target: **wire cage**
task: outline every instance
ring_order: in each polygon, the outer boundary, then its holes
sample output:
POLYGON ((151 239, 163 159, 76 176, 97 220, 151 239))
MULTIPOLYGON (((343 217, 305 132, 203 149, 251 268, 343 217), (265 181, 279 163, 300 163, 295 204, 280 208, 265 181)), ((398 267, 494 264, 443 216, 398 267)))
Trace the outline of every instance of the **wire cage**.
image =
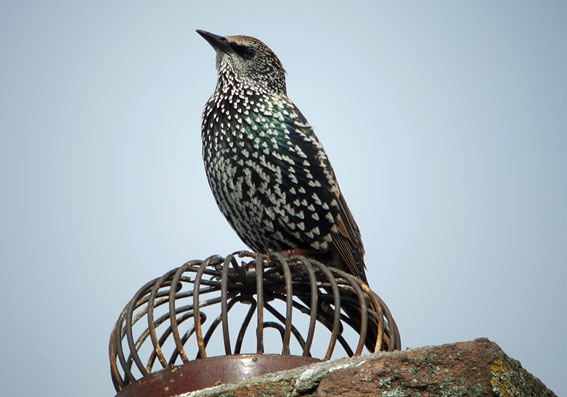
POLYGON ((399 331, 386 304, 359 279, 343 271, 302 256, 285 257, 280 254, 260 255, 243 251, 224 257, 212 256, 203 261, 193 260, 149 282, 138 291, 122 311, 111 333, 109 350, 112 381, 119 396, 142 395, 141 388, 152 383, 147 379, 161 377, 151 395, 172 395, 265 373, 294 367, 342 355, 350 356, 362 354, 365 347, 370 352, 399 350, 401 346, 399 331), (186 376, 181 381, 173 379, 181 369, 186 376), (165 383, 170 394, 157 394, 165 383))

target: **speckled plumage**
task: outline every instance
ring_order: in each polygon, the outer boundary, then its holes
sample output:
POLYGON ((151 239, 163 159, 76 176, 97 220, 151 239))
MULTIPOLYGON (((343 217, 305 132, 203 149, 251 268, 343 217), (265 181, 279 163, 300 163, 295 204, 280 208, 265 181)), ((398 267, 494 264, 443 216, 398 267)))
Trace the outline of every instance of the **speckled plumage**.
POLYGON ((342 195, 328 157, 313 130, 300 111, 286 95, 285 72, 277 56, 261 41, 247 36, 217 36, 207 32, 198 31, 217 51, 216 64, 219 76, 215 92, 206 105, 202 122, 203 155, 207 177, 214 196, 220 209, 242 240, 255 251, 263 253, 299 249, 312 251, 315 256, 320 255, 332 263, 365 280, 364 251, 359 230, 342 195))

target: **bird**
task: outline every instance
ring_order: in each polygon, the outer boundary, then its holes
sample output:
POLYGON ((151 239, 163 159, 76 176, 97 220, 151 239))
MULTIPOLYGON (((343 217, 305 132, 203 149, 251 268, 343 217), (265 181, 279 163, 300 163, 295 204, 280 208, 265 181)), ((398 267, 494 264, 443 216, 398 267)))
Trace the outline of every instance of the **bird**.
POLYGON ((298 108, 287 96, 285 71, 277 55, 259 39, 244 35, 222 36, 201 30, 196 31, 216 50, 217 85, 203 112, 201 129, 203 159, 208 182, 219 208, 242 241, 256 252, 264 253, 279 252, 290 254, 305 254, 345 271, 367 283, 364 249, 360 231, 342 193, 327 154, 310 124, 298 108))

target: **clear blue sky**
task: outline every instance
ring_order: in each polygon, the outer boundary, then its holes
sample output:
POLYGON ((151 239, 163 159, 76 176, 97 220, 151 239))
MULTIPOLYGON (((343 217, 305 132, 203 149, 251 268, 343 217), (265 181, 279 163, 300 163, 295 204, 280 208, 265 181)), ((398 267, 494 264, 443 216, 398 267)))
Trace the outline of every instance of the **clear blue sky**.
POLYGON ((345 195, 364 235, 370 284, 388 304, 400 328, 405 348, 488 337, 560 395, 566 395, 567 303, 567 3, 560 1, 298 2, 16 1, 0 0, 0 242, 3 357, 0 376, 5 395, 100 396, 113 394, 107 359, 108 336, 121 308, 141 285, 190 259, 229 253, 244 247, 217 209, 207 184, 201 158, 200 115, 216 83, 213 50, 194 30, 200 28, 220 34, 248 34, 262 39, 278 54, 288 73, 288 93, 317 131, 331 159, 345 195))

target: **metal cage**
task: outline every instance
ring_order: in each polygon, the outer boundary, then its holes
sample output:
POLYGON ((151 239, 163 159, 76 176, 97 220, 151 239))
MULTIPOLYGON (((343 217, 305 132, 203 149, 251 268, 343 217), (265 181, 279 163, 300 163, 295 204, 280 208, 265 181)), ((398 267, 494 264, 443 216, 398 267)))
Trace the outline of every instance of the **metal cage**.
MULTIPOLYGON (((187 367, 196 363, 206 364, 206 357, 219 356, 233 359, 218 379, 205 375, 208 379, 200 380, 193 370, 185 379, 183 385, 173 382, 169 373, 168 382, 178 384, 178 390, 191 391, 219 382, 235 381, 240 377, 275 371, 331 358, 338 344, 347 356, 362 355, 365 345, 370 352, 397 350, 401 348, 399 331, 385 303, 359 279, 340 270, 302 256, 285 257, 280 254, 261 255, 239 252, 224 257, 212 256, 203 261, 193 260, 149 282, 138 291, 122 311, 111 334, 109 351, 112 381, 118 392, 165 369, 187 367), (252 358, 259 369, 250 369, 250 364, 245 364, 246 370, 242 374, 242 360, 252 358), (265 344, 272 351, 279 353, 277 357, 267 354, 265 344), (233 376, 223 373, 239 369, 240 373, 233 376), (316 353, 315 344, 321 351, 316 353)), ((215 357, 209 364, 218 369, 220 357, 215 357)))

